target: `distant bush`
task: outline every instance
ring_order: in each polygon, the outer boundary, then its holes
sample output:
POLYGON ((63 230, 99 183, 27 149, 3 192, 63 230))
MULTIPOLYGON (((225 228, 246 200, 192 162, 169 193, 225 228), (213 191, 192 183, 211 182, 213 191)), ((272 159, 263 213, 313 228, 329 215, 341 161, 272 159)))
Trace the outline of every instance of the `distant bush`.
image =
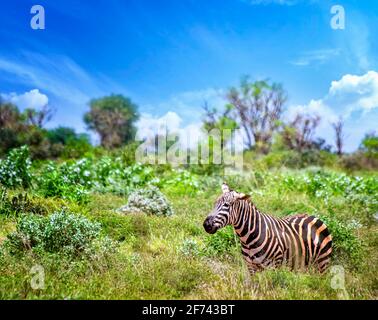
POLYGON ((101 228, 99 223, 91 222, 85 217, 68 213, 64 211, 60 211, 55 213, 48 217, 44 217, 32 215, 26 215, 22 216, 16 227, 16 231, 8 235, 4 243, 5 247, 12 253, 19 253, 28 250, 40 250, 52 253, 62 253, 71 256, 78 256, 91 251, 94 244, 98 245, 97 241, 103 241, 108 248, 110 244, 109 239, 100 237, 101 228))
POLYGON ((16 149, 11 150, 8 155, 6 159, 0 161, 0 184, 8 188, 13 188, 22 187, 26 188, 30 186, 32 178, 30 171, 31 163, 29 156, 29 149, 26 145, 16 149))
POLYGON ((378 156, 374 155, 373 153, 369 153, 360 151, 357 151, 357 152, 343 156, 339 161, 341 167, 350 172, 350 171, 365 170, 377 170, 378 168, 378 156))
POLYGON ((127 166, 133 165, 135 162, 135 154, 138 147, 141 143, 142 142, 132 142, 128 144, 122 149, 122 156, 121 154, 122 163, 127 166))
POLYGON ((152 186, 148 188, 136 190, 129 195, 127 205, 119 209, 119 212, 125 213, 126 212, 142 212, 153 215, 164 216, 169 216, 173 214, 173 210, 170 204, 164 195, 160 191, 157 187, 152 186))
POLYGON ((29 199, 27 193, 23 194, 21 193, 16 196, 9 197, 6 189, 0 190, 0 214, 8 216, 11 215, 27 214, 25 213, 34 214, 45 215, 48 213, 46 208, 38 202, 33 201, 29 199))
POLYGON ((308 170, 301 174, 286 174, 281 181, 282 184, 285 189, 294 190, 306 193, 307 195, 328 201, 333 196, 341 196, 348 201, 355 203, 357 202, 373 208, 378 205, 378 200, 377 196, 378 192, 378 179, 374 176, 366 178, 355 176, 350 176, 344 173, 339 173, 331 171, 325 171, 321 169, 316 169, 314 170, 308 170))
POLYGON ((113 159, 109 157, 104 157, 95 163, 93 168, 95 176, 94 186, 94 190, 103 193, 109 192, 121 195, 126 195, 138 188, 144 187, 147 185, 160 185, 161 183, 160 179, 156 177, 152 167, 136 163, 130 166, 125 166, 122 161, 122 158, 117 158, 113 159))
POLYGON ((194 195, 201 191, 200 182, 197 176, 188 171, 184 170, 175 170, 164 182, 164 188, 176 194, 181 195, 194 195))
POLYGON ((88 191, 92 184, 91 177, 91 172, 88 167, 88 163, 86 160, 81 162, 79 161, 72 164, 71 165, 66 163, 60 166, 52 162, 49 163, 41 169, 41 173, 37 178, 38 188, 38 192, 45 197, 57 197, 81 203, 87 202, 88 198, 88 191))

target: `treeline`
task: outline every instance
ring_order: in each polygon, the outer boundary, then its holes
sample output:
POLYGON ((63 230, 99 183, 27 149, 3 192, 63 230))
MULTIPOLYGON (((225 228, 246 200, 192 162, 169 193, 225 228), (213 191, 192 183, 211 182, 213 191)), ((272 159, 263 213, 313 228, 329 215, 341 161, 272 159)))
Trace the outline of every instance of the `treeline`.
POLYGON ((335 122, 331 123, 334 133, 334 147, 326 143, 325 139, 316 136, 316 132, 322 120, 320 116, 298 112, 293 119, 287 120, 283 119, 288 95, 281 85, 267 80, 251 82, 248 77, 243 77, 238 88, 231 88, 226 95, 227 104, 223 110, 217 110, 205 102, 204 107, 204 126, 208 131, 215 128, 222 129, 230 129, 239 128, 243 130, 246 141, 245 147, 247 154, 252 155, 251 161, 262 158, 270 166, 282 166, 301 167, 311 165, 325 165, 336 164, 350 170, 371 169, 378 169, 378 137, 375 132, 367 133, 361 142, 358 150, 351 154, 344 154, 344 148, 346 136, 343 119, 341 117, 335 122))
MULTIPOLYGON (((239 87, 230 88, 225 96, 227 103, 222 110, 217 110, 205 102, 204 107, 203 127, 207 130, 216 129, 242 129, 246 138, 245 147, 247 158, 252 162, 263 159, 270 166, 285 166, 301 167, 311 165, 327 165, 336 163, 349 170, 378 169, 378 135, 373 132, 366 134, 357 151, 351 154, 344 154, 344 145, 347 134, 344 129, 344 123, 342 118, 331 124, 334 131, 334 146, 327 144, 325 140, 316 136, 316 132, 322 120, 318 115, 298 113, 290 120, 284 120, 285 109, 288 95, 281 85, 267 80, 261 81, 250 81, 248 77, 243 77, 239 87)), ((46 130, 45 125, 54 116, 54 110, 47 105, 39 110, 27 109, 21 112, 18 107, 8 102, 0 100, 0 156, 5 155, 11 149, 24 145, 28 145, 33 159, 80 158, 95 150, 114 150, 128 146, 131 154, 135 147, 134 139, 136 131, 135 123, 139 118, 138 106, 128 98, 121 95, 112 95, 91 100, 89 104, 90 109, 83 117, 88 129, 99 135, 101 147, 92 147, 88 134, 77 134, 73 128, 59 127, 46 130)))
MULTIPOLYGON (((0 100, 0 156, 4 156, 10 150, 24 145, 28 145, 33 159, 79 158, 90 152, 95 148, 91 145, 89 134, 78 133, 72 128, 60 126, 53 129, 46 129, 45 126, 52 118, 55 110, 47 105, 39 110, 31 109, 27 109, 21 112, 17 106, 11 103, 0 100)), ((128 144, 134 139, 135 133, 135 122, 139 116, 136 105, 131 102, 131 100, 120 95, 113 95, 90 101, 90 109, 84 116, 84 121, 87 125, 88 129, 95 132, 99 135, 102 147, 106 149, 112 149, 121 147, 128 144)))

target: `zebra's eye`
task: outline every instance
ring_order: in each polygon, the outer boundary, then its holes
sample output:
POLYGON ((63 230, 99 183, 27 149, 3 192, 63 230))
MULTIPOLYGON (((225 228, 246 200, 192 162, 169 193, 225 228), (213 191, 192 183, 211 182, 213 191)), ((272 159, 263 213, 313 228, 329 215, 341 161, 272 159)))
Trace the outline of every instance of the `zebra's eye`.
POLYGON ((222 206, 227 209, 231 206, 227 203, 226 203, 222 206))

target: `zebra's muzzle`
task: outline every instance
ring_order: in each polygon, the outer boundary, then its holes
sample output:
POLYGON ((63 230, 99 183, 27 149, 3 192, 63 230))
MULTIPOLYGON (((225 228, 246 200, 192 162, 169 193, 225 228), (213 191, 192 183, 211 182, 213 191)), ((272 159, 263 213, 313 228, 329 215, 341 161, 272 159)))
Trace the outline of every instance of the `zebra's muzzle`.
POLYGON ((214 227, 214 221, 213 217, 209 216, 211 217, 207 217, 203 225, 206 232, 210 234, 214 234, 218 229, 215 225, 214 227))

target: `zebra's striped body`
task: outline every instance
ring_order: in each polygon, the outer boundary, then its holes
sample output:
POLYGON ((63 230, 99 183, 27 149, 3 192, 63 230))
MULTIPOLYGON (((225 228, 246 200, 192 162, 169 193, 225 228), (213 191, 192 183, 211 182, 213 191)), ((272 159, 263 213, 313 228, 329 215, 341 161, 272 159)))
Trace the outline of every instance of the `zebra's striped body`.
POLYGON ((285 265, 293 269, 304 269, 311 265, 316 265, 321 273, 327 268, 332 250, 332 238, 325 224, 315 217, 302 214, 281 218, 274 217, 260 212, 246 195, 230 190, 227 185, 223 185, 223 195, 218 199, 214 210, 205 221, 204 226, 207 232, 212 233, 227 225, 233 225, 236 233, 239 236, 242 248, 242 254, 251 273, 270 267, 285 265))

